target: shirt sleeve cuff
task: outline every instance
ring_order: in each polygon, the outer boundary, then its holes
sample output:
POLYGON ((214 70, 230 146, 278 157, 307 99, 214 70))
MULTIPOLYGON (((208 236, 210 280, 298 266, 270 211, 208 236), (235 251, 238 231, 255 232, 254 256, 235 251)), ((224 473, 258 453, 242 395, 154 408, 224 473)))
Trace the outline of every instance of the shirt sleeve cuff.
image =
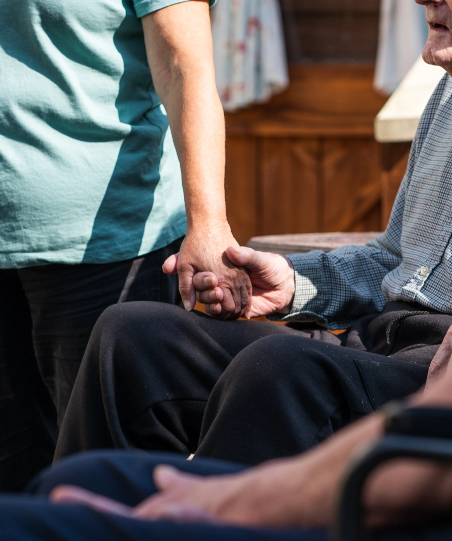
POLYGON ((293 321, 316 322, 322 325, 326 325, 325 318, 321 315, 324 307, 323 304, 322 293, 315 284, 319 282, 319 276, 321 272, 321 268, 319 255, 324 253, 317 251, 313 251, 305 254, 295 254, 286 256, 293 265, 295 273, 295 293, 290 314, 283 314, 275 313, 265 317, 273 321, 293 321))
MULTIPOLYGON (((135 9, 138 19, 144 16, 169 6, 188 1, 192 0, 136 0, 134 4, 135 9)), ((217 0, 209 0, 210 7, 212 7, 216 4, 217 0)))

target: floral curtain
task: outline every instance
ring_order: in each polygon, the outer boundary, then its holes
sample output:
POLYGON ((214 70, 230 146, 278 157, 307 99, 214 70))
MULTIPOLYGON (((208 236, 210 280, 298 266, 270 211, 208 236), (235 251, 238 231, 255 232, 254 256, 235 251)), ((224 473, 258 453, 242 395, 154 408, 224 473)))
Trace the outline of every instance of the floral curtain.
POLYGON ((280 9, 277 0, 220 0, 212 11, 212 26, 217 87, 225 110, 232 111, 256 102, 263 102, 269 99, 271 95, 281 91, 288 85, 289 80, 280 9))

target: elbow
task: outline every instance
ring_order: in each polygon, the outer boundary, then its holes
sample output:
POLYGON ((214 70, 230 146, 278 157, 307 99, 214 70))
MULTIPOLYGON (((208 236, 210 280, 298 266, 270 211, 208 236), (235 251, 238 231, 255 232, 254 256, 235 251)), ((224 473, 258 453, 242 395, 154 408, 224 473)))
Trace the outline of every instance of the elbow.
POLYGON ((180 84, 182 77, 180 70, 170 65, 165 65, 160 67, 152 73, 153 82, 155 90, 160 100, 165 107, 170 99, 171 94, 180 84))

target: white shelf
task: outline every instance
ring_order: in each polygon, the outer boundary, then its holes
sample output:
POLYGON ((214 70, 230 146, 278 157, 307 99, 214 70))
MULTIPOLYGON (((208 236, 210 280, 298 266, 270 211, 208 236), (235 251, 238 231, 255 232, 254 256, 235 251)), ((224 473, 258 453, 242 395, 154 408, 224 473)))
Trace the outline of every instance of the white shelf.
POLYGON ((377 116, 375 122, 375 137, 378 142, 386 143, 391 142, 408 142, 412 141, 416 132, 420 118, 435 88, 445 73, 443 68, 428 65, 420 58, 407 75, 377 116))

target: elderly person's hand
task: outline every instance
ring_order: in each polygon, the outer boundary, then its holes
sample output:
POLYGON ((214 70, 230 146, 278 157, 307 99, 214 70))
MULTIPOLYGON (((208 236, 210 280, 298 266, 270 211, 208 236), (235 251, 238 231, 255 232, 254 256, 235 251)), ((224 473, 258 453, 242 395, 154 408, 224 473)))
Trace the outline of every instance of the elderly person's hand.
POLYGON ((300 526, 302 522, 310 523, 300 511, 300 501, 303 501, 303 488, 304 478, 296 461, 292 460, 285 460, 272 462, 237 474, 205 477, 183 473, 169 466, 159 466, 154 471, 154 482, 160 492, 151 496, 134 508, 129 507, 117 502, 74 486, 60 486, 53 490, 50 498, 56 503, 85 505, 99 511, 144 520, 165 520, 217 524, 225 523, 246 526, 276 527, 300 526))
POLYGON ((244 315, 251 300, 251 284, 247 273, 243 268, 231 262, 226 255, 226 248, 229 246, 240 247, 230 232, 228 223, 218 223, 214 229, 211 224, 208 229, 198 228, 191 229, 184 240, 179 254, 171 257, 164 263, 163 269, 166 274, 179 273, 179 287, 185 308, 190 311, 194 306, 196 301, 194 282, 194 276, 207 275, 202 271, 209 271, 210 275, 215 276, 215 282, 221 290, 221 299, 218 303, 218 316, 222 319, 228 319, 244 315))
MULTIPOLYGON (((244 315, 249 318, 264 316, 275 312, 289 313, 295 291, 294 270, 289 260, 282 256, 277 254, 256 251, 250 248, 230 246, 226 252, 229 261, 234 265, 245 268, 248 272, 252 287, 252 295, 251 302, 244 315)), ((214 273, 203 272, 195 275, 193 281, 197 294, 197 300, 205 305, 205 309, 208 314, 219 317, 222 313, 223 307, 224 291, 221 280, 214 273)))
POLYGON ((425 391, 428 392, 433 384, 439 380, 441 375, 445 373, 450 363, 452 354, 452 327, 450 327, 439 349, 433 359, 430 365, 426 382, 425 391))

